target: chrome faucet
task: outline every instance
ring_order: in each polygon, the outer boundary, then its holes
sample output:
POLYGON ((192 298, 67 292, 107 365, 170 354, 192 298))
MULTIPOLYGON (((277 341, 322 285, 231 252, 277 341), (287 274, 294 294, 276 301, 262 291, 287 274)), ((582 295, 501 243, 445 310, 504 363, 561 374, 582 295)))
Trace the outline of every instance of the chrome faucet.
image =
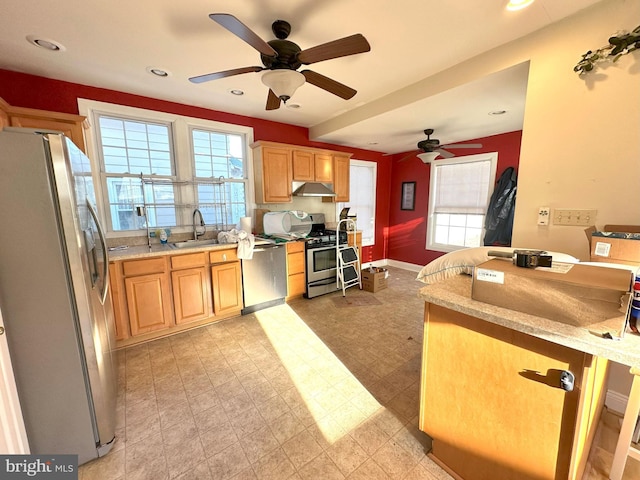
POLYGON ((206 228, 202 213, 197 207, 193 213, 193 226, 194 240, 198 240, 198 237, 204 235, 206 231, 206 228), (202 231, 200 233, 198 230, 198 226, 202 227, 202 231), (199 218, 198 224, 196 219, 197 215, 199 218))

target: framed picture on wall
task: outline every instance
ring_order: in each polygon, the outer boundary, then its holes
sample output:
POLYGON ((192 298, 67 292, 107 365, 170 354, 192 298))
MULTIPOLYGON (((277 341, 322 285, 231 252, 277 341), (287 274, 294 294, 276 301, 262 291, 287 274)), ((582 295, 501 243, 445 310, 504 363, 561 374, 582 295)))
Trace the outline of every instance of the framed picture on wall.
POLYGON ((401 206, 401 210, 414 210, 415 206, 415 190, 416 182, 402 182, 401 206))

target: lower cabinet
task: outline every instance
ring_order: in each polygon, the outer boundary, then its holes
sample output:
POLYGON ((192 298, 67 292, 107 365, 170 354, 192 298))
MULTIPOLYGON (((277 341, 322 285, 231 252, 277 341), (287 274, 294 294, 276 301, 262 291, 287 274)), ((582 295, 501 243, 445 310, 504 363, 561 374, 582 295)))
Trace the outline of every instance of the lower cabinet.
POLYGON ((112 261, 109 267, 116 336, 119 346, 124 346, 158 337, 184 329, 240 314, 243 305, 241 264, 234 248, 175 255, 169 255, 150 258, 112 261))
POLYGON ((169 279, 167 273, 156 273, 125 278, 125 287, 131 332, 133 336, 169 328, 173 320, 171 311, 169 279))
POLYGON ((467 480, 579 480, 582 476, 604 400, 607 369, 606 360, 436 305, 427 303, 425 312, 420 409, 420 428, 433 439, 431 457, 459 478, 467 480), (572 391, 562 390, 560 380, 565 371, 573 372, 575 383, 572 391))
POLYGON ((286 244, 287 254, 287 293, 286 300, 300 297, 305 293, 306 289, 305 262, 304 242, 290 242, 286 244))
POLYGON ((228 313, 239 313, 243 306, 242 283, 242 276, 240 261, 218 264, 211 267, 211 271, 213 292, 213 307, 215 315, 222 315, 228 313))

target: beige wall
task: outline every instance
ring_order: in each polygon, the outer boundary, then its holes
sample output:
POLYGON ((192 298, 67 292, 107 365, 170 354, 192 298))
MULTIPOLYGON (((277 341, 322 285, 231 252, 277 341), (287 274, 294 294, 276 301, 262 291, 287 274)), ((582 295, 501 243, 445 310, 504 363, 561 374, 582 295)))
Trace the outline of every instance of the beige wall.
POLYGON ((582 227, 536 226, 538 207, 597 209, 596 226, 601 227, 605 224, 640 224, 640 51, 621 57, 616 64, 608 63, 582 78, 572 71, 573 67, 584 52, 606 45, 610 35, 619 30, 636 28, 640 19, 640 0, 609 0, 527 38, 530 60, 529 81, 526 101, 513 239, 515 245, 524 245, 569 253, 584 260, 589 259, 588 245, 582 227))
MULTIPOLYGON (((541 31, 527 39, 530 61, 529 80, 526 102, 513 237, 513 244, 566 252, 585 260, 589 257, 587 240, 581 227, 536 226, 538 207, 597 209, 596 225, 600 228, 605 224, 640 224, 640 50, 620 58, 616 64, 606 64, 582 78, 571 70, 583 52, 608 44, 607 40, 613 32, 636 28, 640 19, 640 0, 608 0, 575 16, 541 31)), ((631 380, 627 367, 613 364, 608 389, 628 396, 631 380)))

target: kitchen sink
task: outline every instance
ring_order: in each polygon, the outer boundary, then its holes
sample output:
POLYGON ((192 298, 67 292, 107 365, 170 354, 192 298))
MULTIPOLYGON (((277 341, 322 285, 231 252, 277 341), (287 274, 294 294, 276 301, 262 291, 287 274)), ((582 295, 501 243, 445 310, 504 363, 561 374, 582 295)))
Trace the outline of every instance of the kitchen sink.
POLYGON ((173 248, 183 249, 184 248, 191 248, 218 244, 218 241, 214 239, 210 239, 206 240, 188 240, 180 242, 177 242, 170 244, 173 248))

